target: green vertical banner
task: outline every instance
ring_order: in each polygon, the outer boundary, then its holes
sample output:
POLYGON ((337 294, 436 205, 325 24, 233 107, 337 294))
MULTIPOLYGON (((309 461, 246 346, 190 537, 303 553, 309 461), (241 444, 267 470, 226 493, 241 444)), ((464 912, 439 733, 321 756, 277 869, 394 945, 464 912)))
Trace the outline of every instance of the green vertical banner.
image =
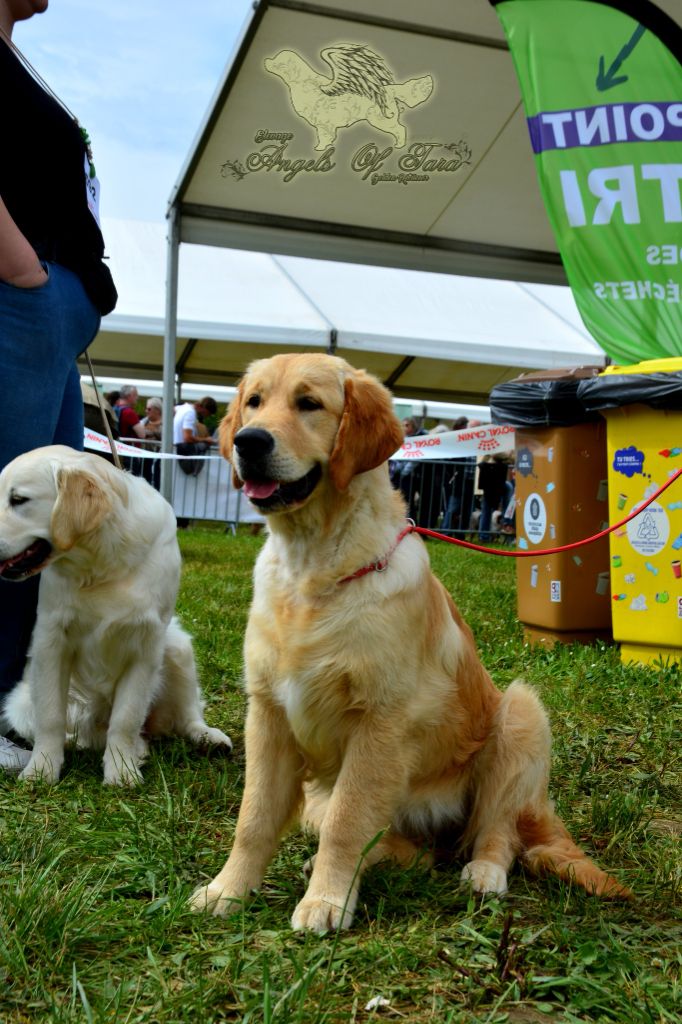
POLYGON ((520 84, 541 190, 575 300, 588 330, 613 360, 624 364, 682 354, 682 66, 679 59, 680 28, 647 0, 627 5, 633 17, 619 9, 620 5, 582 0, 493 0, 507 37, 520 84))

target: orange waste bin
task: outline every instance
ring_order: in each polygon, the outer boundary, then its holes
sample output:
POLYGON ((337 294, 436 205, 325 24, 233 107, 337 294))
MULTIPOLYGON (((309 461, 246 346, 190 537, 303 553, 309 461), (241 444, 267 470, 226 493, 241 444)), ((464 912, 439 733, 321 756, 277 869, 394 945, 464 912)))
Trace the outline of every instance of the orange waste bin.
POLYGON ((611 614, 608 537, 575 550, 544 556, 542 550, 565 545, 595 534, 608 525, 608 496, 606 450, 606 425, 598 414, 587 413, 576 397, 579 381, 595 376, 600 368, 582 368, 527 374, 495 388, 490 397, 493 422, 514 425, 516 430, 516 530, 519 549, 536 552, 538 556, 516 559, 518 613, 526 637, 531 643, 587 642, 611 637, 611 614))

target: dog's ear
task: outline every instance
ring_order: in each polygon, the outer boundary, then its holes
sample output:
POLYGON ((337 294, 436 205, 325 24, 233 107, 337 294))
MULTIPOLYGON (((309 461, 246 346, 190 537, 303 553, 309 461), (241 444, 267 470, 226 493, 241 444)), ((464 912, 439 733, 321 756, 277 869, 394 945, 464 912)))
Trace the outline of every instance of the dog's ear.
POLYGON ((62 551, 70 550, 79 538, 97 529, 111 510, 112 506, 110 497, 93 477, 79 469, 60 468, 57 473, 57 500, 52 512, 51 523, 51 534, 53 546, 62 551))
POLYGON ((375 379, 363 371, 358 371, 344 382, 344 409, 329 462, 329 473, 331 481, 339 491, 345 490, 354 476, 377 467, 389 458, 400 446, 403 440, 403 429, 393 410, 391 396, 387 389, 375 379))
MULTIPOLYGON (((221 421, 219 427, 219 445, 221 453, 226 460, 231 461, 234 437, 242 425, 241 408, 243 393, 243 380, 238 387, 237 393, 230 404, 227 412, 221 421)), ((232 481, 235 488, 243 487, 243 482, 232 465, 232 481)))

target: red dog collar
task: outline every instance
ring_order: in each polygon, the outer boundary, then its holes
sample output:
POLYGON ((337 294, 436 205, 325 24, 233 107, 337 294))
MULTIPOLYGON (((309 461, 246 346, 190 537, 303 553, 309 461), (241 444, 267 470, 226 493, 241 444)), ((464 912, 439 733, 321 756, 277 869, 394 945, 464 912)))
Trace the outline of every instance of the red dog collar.
POLYGON ((338 583, 343 584, 359 578, 371 572, 382 572, 387 568, 389 560, 394 551, 405 536, 414 531, 415 527, 414 522, 409 521, 407 526, 399 533, 389 551, 381 558, 361 568, 354 573, 339 580, 338 583))

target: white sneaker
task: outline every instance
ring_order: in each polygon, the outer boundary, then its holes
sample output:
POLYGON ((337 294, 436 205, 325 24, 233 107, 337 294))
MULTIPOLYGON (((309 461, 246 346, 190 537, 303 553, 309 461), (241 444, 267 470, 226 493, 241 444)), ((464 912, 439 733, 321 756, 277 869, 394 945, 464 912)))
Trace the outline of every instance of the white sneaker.
POLYGON ((13 773, 19 773, 27 764, 31 755, 31 751, 24 749, 5 737, 0 735, 0 770, 4 770, 13 773))

